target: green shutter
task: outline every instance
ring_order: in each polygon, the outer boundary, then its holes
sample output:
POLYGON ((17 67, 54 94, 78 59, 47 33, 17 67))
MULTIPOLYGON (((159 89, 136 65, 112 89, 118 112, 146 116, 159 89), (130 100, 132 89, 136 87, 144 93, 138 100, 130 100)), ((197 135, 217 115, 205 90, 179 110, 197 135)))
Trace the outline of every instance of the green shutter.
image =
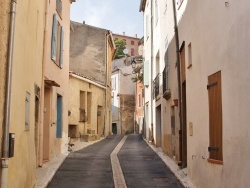
POLYGON ((145 61, 144 63, 143 72, 143 76, 144 86, 148 86, 149 84, 149 61, 145 61))
POLYGON ((64 36, 64 32, 63 28, 61 28, 60 43, 60 55, 59 64, 60 68, 62 68, 63 62, 63 46, 64 36))
POLYGON ((55 13, 53 16, 53 21, 52 32, 51 47, 51 59, 55 61, 56 61, 56 57, 57 41, 57 29, 58 25, 56 15, 55 13))

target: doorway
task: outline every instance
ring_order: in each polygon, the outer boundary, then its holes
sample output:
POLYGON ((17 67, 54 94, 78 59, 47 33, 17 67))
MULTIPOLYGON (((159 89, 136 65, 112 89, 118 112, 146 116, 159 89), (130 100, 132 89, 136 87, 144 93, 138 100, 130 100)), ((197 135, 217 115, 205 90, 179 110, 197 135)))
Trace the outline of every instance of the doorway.
POLYGON ((162 138, 161 123, 161 106, 160 104, 157 108, 156 106, 156 143, 155 143, 157 147, 161 147, 162 146, 161 142, 162 144, 162 138))
POLYGON ((113 134, 117 134, 117 124, 116 123, 112 123, 112 132, 113 134))
POLYGON ((43 134, 43 160, 44 162, 49 161, 50 157, 49 153, 50 149, 50 133, 51 115, 51 87, 49 87, 45 86, 44 95, 44 117, 43 134))

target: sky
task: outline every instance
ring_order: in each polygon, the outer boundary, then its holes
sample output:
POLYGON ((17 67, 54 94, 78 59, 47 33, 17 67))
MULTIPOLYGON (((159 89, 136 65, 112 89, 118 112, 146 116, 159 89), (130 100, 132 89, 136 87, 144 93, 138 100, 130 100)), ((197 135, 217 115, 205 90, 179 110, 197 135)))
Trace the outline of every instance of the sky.
POLYGON ((125 35, 131 36, 135 36, 136 33, 139 39, 143 36, 143 13, 139 11, 140 0, 76 0, 76 2, 71 4, 71 14, 70 16, 72 21, 75 21, 81 23, 85 22, 86 24, 102 28, 109 30, 113 33, 117 34, 121 34, 125 31, 125 35))

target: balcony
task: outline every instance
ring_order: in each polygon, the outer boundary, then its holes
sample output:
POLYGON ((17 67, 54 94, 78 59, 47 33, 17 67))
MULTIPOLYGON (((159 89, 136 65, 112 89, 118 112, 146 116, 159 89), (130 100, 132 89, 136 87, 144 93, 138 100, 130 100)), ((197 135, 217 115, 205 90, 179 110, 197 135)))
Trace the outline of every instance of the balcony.
POLYGON ((154 99, 158 97, 159 93, 159 81, 160 75, 159 72, 153 81, 153 97, 154 99))
POLYGON ((168 83, 168 69, 165 65, 165 67, 162 74, 163 76, 163 96, 167 101, 171 96, 171 94, 168 83))

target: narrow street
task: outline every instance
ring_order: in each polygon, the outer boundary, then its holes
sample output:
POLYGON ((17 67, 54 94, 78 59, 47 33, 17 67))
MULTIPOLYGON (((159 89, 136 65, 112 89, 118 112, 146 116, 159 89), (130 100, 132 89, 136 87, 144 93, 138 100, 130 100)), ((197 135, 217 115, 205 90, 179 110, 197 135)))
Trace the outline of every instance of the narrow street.
MULTIPOLYGON (((89 188, 101 188, 105 187, 110 188, 115 187, 113 176, 112 167, 110 159, 110 155, 122 139, 122 136, 113 135, 95 144, 76 152, 71 153, 66 159, 57 172, 48 186, 48 188, 89 188)), ((118 157, 125 181, 128 188, 153 187, 168 187, 177 188, 182 187, 179 182, 158 156, 147 144, 140 135, 129 135, 118 153, 118 157)))

